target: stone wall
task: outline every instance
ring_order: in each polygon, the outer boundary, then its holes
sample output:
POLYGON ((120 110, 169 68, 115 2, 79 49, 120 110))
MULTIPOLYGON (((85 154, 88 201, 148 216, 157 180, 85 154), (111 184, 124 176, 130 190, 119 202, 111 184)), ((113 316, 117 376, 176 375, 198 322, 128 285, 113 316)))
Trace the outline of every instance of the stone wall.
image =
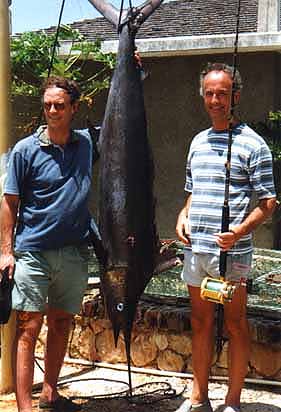
MULTIPOLYGON (((190 311, 189 301, 185 298, 159 298, 145 299, 140 302, 131 340, 131 360, 133 366, 155 368, 161 370, 192 373, 192 361, 190 311)), ((81 358, 93 361, 101 361, 111 363, 126 363, 125 346, 123 336, 119 338, 117 348, 115 348, 110 321, 105 318, 102 302, 93 298, 84 304, 84 312, 75 318, 75 325, 68 349, 69 357, 81 358)), ((259 378, 281 381, 281 335, 280 314, 268 311, 262 313, 250 308, 248 313, 252 344, 248 373, 248 377, 259 378)), ((218 376, 227 376, 227 349, 228 345, 226 341, 219 362, 214 356, 211 374, 218 376)))

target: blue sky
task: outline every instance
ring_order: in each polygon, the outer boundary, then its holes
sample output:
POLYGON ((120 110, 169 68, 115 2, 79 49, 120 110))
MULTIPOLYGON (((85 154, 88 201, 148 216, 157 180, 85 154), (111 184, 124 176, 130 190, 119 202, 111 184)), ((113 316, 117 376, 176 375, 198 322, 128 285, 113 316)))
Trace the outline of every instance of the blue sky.
MULTIPOLYGON (((12 30, 13 34, 16 33, 50 27, 51 26, 57 25, 61 6, 63 0, 12 0, 12 4, 11 8, 12 14, 12 30)), ((65 3, 62 21, 65 24, 80 20, 99 16, 94 7, 90 4, 88 0, 66 0, 65 3)), ((122 0, 111 0, 111 3, 118 7, 120 6, 122 0)), ((145 0, 132 0, 132 4, 136 5, 141 3, 145 0)), ((124 0, 124 5, 128 6, 128 1, 124 0)))

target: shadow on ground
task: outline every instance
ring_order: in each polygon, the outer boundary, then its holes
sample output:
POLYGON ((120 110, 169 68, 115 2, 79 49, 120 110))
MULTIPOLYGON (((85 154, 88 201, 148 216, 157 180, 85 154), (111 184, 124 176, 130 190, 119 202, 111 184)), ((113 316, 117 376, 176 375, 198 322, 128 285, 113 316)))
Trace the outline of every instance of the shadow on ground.
MULTIPOLYGON (((156 391, 158 396, 160 391, 161 395, 170 393, 169 384, 177 396, 152 403, 133 403, 124 397, 105 397, 123 390, 128 391, 127 378, 127 371, 114 370, 110 368, 83 368, 73 367, 64 367, 64 375, 61 379, 66 381, 60 383, 59 391, 63 395, 71 398, 75 402, 81 405, 81 412, 175 412, 179 407, 183 401, 189 398, 192 390, 192 380, 161 376, 159 383, 159 376, 154 376, 150 374, 136 373, 133 374, 133 393, 141 393, 147 402, 147 394, 156 391), (104 394, 102 398, 98 398, 98 394, 104 394)), ((242 394, 242 408, 241 412, 281 412, 281 390, 280 386, 276 387, 251 385, 245 385, 242 394)), ((214 412, 220 412, 227 390, 227 384, 224 382, 210 382, 209 387, 209 393, 214 412)), ((0 412, 17 412, 15 395, 14 393, 0 396, 0 412)), ((40 371, 33 393, 33 412, 38 412, 38 400, 42 383, 42 372, 40 371)))
MULTIPOLYGON (((247 403, 242 403, 241 406, 241 412, 281 412, 281 408, 277 406, 267 404, 263 403, 254 402, 251 402, 247 403)), ((220 412, 224 409, 220 406, 216 408, 214 408, 214 412, 220 412)), ((280 401, 280 406, 281 404, 281 399, 280 401)))
MULTIPOLYGON (((152 404, 136 404, 129 402, 126 398, 103 399, 94 399, 96 398, 83 399, 73 396, 72 399, 77 403, 81 404, 81 412, 156 412, 175 412, 177 409, 185 399, 181 396, 176 398, 163 400, 152 404)), ((242 403, 242 408, 241 412, 281 412, 281 400, 276 402, 280 403, 280 407, 278 406, 270 405, 266 403, 252 402, 242 403)), ((4 402, 0 400, 0 412, 15 412, 17 411, 15 399, 11 400, 11 399, 4 402)), ((33 396, 34 404, 33 412, 38 411, 38 395, 33 396)), ((220 412, 221 406, 214 408, 214 412, 220 412)))
POLYGON ((281 398, 280 400, 280 407, 263 403, 259 403, 255 402, 251 403, 242 403, 242 412, 281 412, 281 398))
MULTIPOLYGON (((179 406, 180 406, 184 399, 180 399, 170 399, 157 402, 150 404, 137 404, 131 403, 125 399, 92 399, 84 400, 81 406, 81 412, 127 412, 175 412, 179 406)), ((253 402, 248 403, 242 403, 241 412, 281 412, 281 408, 278 406, 271 405, 263 403, 253 402)), ((214 408, 214 412, 221 412, 221 405, 220 407, 214 408)))

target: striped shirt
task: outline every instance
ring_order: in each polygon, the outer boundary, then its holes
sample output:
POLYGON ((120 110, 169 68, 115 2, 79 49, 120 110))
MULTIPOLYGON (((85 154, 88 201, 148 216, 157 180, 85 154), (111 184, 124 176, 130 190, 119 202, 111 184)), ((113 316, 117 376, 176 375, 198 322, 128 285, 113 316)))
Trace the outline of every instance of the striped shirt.
MULTIPOLYGON (((228 139, 228 131, 216 131, 210 128, 196 135, 191 144, 187 160, 185 191, 192 192, 192 199, 189 211, 189 225, 193 253, 210 253, 219 255, 220 251, 219 247, 215 241, 214 233, 221 231, 222 212, 225 190, 225 165, 227 157, 228 139)), ((250 211, 250 202, 255 192, 258 200, 275 197, 272 167, 272 158, 270 150, 263 139, 246 124, 238 124, 233 131, 233 139, 231 151, 231 160, 229 198, 230 217, 229 221, 230 227, 238 225, 246 218, 250 211)), ((252 235, 248 234, 242 237, 228 253, 247 253, 252 251, 252 235)))

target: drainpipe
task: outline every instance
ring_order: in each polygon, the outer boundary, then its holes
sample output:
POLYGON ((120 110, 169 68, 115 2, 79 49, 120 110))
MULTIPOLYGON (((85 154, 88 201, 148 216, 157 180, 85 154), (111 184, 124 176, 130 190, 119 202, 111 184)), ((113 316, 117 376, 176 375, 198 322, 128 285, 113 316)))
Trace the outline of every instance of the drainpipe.
MULTIPOLYGON (((12 0, 0 0, 0 155, 6 153, 11 145, 11 117, 10 94, 10 53, 9 40, 10 30, 9 26, 10 18, 9 7, 11 4, 12 0)), ((12 391, 13 387, 11 360, 11 351, 15 328, 15 318, 13 313, 10 318, 8 324, 1 326, 1 353, 0 376, 0 393, 4 393, 12 391)))

